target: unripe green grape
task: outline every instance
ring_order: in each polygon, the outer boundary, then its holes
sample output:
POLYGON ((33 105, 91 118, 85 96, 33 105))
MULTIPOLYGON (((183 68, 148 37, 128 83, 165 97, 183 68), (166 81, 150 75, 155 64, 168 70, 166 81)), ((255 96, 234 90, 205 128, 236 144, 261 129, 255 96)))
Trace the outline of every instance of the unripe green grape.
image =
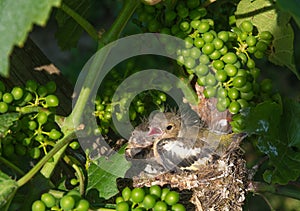
POLYGON ((257 42, 257 40, 255 36, 251 35, 250 35, 246 38, 246 42, 248 46, 255 46, 257 42))
POLYGON ((221 108, 226 108, 224 109, 228 108, 229 104, 230 106, 231 100, 228 98, 230 97, 220 98, 219 96, 218 101, 217 103, 221 104, 219 105, 223 107, 221 108))
POLYGON ((247 67, 250 69, 255 68, 255 61, 253 59, 249 58, 247 62, 247 67))
POLYGON ((192 57, 189 57, 185 58, 185 60, 184 64, 187 68, 191 69, 195 67, 196 64, 195 59, 191 58, 192 57))
POLYGON ((217 82, 215 76, 213 74, 209 73, 206 77, 206 85, 210 86, 214 86, 217 82))
POLYGON ((70 180, 70 184, 74 186, 76 186, 79 182, 77 178, 73 178, 70 180))
POLYGON ((243 86, 237 89, 240 91, 243 92, 248 92, 252 90, 252 84, 248 81, 247 81, 244 86, 243 86))
POLYGON ((201 53, 200 49, 193 47, 194 48, 190 49, 190 56, 194 59, 198 59, 200 57, 201 53))
POLYGON ((156 201, 155 207, 154 205, 153 211, 167 211, 167 204, 166 203, 162 201, 158 201, 157 203, 156 201))
POLYGON ((34 211, 46 211, 46 207, 44 203, 40 200, 36 200, 32 205, 31 210, 34 211))
POLYGON ((37 82, 33 80, 29 80, 26 82, 25 89, 31 92, 35 92, 37 90, 38 86, 37 82))
POLYGON ((219 59, 222 55, 221 54, 218 50, 214 50, 209 56, 210 59, 215 60, 219 59))
POLYGON ((179 200, 179 193, 178 193, 174 191, 170 191, 166 196, 164 201, 169 205, 171 206, 177 204, 179 200))
POLYGON ((125 202, 122 202, 118 203, 116 207, 116 211, 129 211, 130 210, 129 205, 128 203, 124 201, 125 202))
POLYGON ((125 187, 122 191, 122 196, 125 201, 128 201, 130 199, 131 195, 131 189, 129 187, 125 187))
POLYGON ((47 122, 48 118, 47 114, 45 113, 46 112, 40 111, 37 116, 37 122, 41 125, 45 124, 47 122))
POLYGON ((190 22, 190 26, 194 29, 198 28, 199 24, 200 26, 201 21, 199 20, 193 20, 190 22))
POLYGON ((260 39, 267 40, 272 40, 273 36, 269 31, 264 31, 260 33, 258 34, 260 35, 258 35, 260 39))
POLYGON ((256 47, 258 51, 265 52, 266 51, 268 47, 266 43, 263 41, 259 41, 256 43, 256 47))
POLYGON ((75 201, 73 197, 69 195, 67 195, 63 196, 60 200, 60 206, 63 210, 68 211, 73 209, 75 205, 75 201))
POLYGON ((41 201, 43 201, 46 207, 51 208, 54 206, 55 206, 56 202, 56 200, 54 196, 52 194, 48 193, 45 193, 41 195, 41 201))
POLYGON ((238 90, 236 88, 232 88, 228 90, 228 95, 231 100, 233 100, 238 99, 240 94, 238 90))
POLYGON ((160 198, 162 194, 162 191, 160 186, 156 185, 152 185, 149 189, 149 193, 157 198, 160 198))
POLYGON ((12 102, 14 99, 12 94, 7 92, 8 93, 4 93, 2 97, 3 102, 7 103, 8 104, 12 103, 12 102))
POLYGON ((199 20, 202 16, 203 18, 203 13, 201 11, 200 12, 198 8, 194 9, 189 12, 189 18, 192 20, 199 20))
POLYGON ((0 102, 0 113, 2 113, 2 114, 7 112, 9 107, 8 107, 7 103, 3 102, 0 102))
POLYGON ((198 48, 202 48, 204 46, 205 42, 203 38, 199 37, 198 37, 194 39, 194 45, 198 48))
POLYGON ((185 41, 185 48, 192 48, 193 46, 193 38, 189 37, 186 37, 184 41, 185 41))
POLYGON ((239 112, 240 108, 241 108, 239 103, 236 101, 232 101, 229 106, 229 108, 228 108, 231 113, 233 114, 237 114, 239 112))
POLYGON ((200 33, 204 33, 208 32, 208 31, 210 27, 209 23, 205 22, 201 22, 198 27, 197 29, 200 33))
POLYGON ((220 112, 222 112, 226 110, 227 108, 223 105, 221 101, 218 101, 216 105, 217 110, 220 112))
POLYGON ((39 148, 37 147, 33 147, 35 148, 31 148, 29 151, 29 155, 34 159, 38 159, 40 157, 40 153, 41 153, 39 148))
POLYGON ((88 201, 84 199, 80 199, 80 200, 76 205, 76 206, 74 210, 79 211, 88 211, 89 209, 90 204, 89 203, 88 201))
POLYGON ((215 77, 217 81, 222 82, 226 81, 227 77, 227 74, 225 70, 217 70, 216 74, 215 72, 215 77))
POLYGON ((203 93, 206 98, 211 98, 215 96, 216 94, 216 88, 212 86, 207 86, 204 91, 203 93))
POLYGON ((264 52, 260 51, 261 50, 256 50, 254 54, 255 58, 260 59, 264 57, 264 52))
POLYGON ((206 65, 210 63, 210 59, 208 55, 204 54, 202 54, 199 58, 200 65, 201 64, 206 65))
POLYGON ((224 41, 225 42, 227 42, 229 38, 229 35, 227 31, 220 31, 218 34, 218 38, 224 41))
POLYGON ((250 69, 250 74, 253 76, 254 80, 258 79, 258 78, 260 74, 260 69, 258 68, 252 68, 254 69, 250 69))
POLYGON ((222 54, 220 55, 224 55, 228 53, 228 48, 225 44, 220 50, 219 48, 219 52, 222 54))
POLYGON ((203 40, 207 43, 210 43, 214 40, 214 36, 212 32, 207 32, 203 34, 202 35, 203 40))
POLYGON ((240 94, 241 98, 246 100, 249 101, 254 97, 254 95, 253 91, 249 91, 251 92, 241 92, 240 94))
POLYGON ((208 55, 214 52, 215 48, 213 44, 211 43, 206 43, 202 48, 202 52, 207 55, 208 55))
POLYGON ((188 31, 190 28, 190 24, 186 21, 184 21, 180 23, 180 29, 184 32, 188 31))
POLYGON ((239 99, 236 101, 240 104, 241 108, 242 109, 243 109, 249 106, 249 103, 244 99, 239 99))
POLYGON ((272 92, 273 87, 272 82, 272 80, 270 79, 265 79, 261 81, 260 85, 262 92, 268 93, 272 92))
POLYGON ((57 140, 62 136, 61 132, 60 132, 57 130, 53 128, 49 133, 49 138, 54 139, 52 140, 57 140))
POLYGON ((227 90, 225 88, 221 87, 220 86, 217 90, 217 97, 222 98, 228 97, 227 96, 227 90))
POLYGON ((241 41, 245 41, 247 39, 248 35, 248 33, 246 32, 241 32, 243 33, 239 34, 239 37, 241 41))
POLYGON ((253 31, 253 24, 249 21, 245 20, 247 21, 243 21, 240 26, 240 27, 244 32, 248 32, 248 33, 253 31))
POLYGON ((256 50, 256 46, 251 46, 247 48, 247 51, 252 54, 254 54, 255 53, 257 49, 256 50))
POLYGON ((238 76, 234 78, 233 82, 233 86, 237 88, 240 88, 246 84, 246 78, 243 76, 238 76))
POLYGON ((248 60, 246 54, 242 53, 239 53, 238 56, 240 59, 242 63, 242 64, 246 64, 247 60, 248 60))
POLYGON ((160 21, 159 23, 157 20, 153 19, 149 22, 148 27, 149 32, 158 32, 161 27, 160 21))
POLYGON ((214 60, 213 63, 212 62, 214 68, 218 70, 222 70, 225 66, 223 62, 224 61, 218 60, 214 60))
POLYGON ((205 86, 206 84, 205 85, 206 81, 206 77, 204 76, 200 77, 198 77, 197 82, 200 86, 205 86))
POLYGON ((172 205, 172 209, 171 207, 172 211, 186 211, 186 209, 183 205, 178 203, 179 204, 172 205))
POLYGON ((134 188, 131 192, 131 198, 133 202, 138 203, 142 202, 144 198, 145 194, 145 191, 141 188, 134 188))
POLYGON ((39 86, 37 92, 40 97, 44 97, 48 94, 47 89, 45 86, 39 86))
POLYGON ((57 87, 55 82, 53 81, 49 81, 45 86, 47 90, 47 94, 48 93, 50 94, 55 93, 57 87))
POLYGON ((217 38, 216 37, 213 41, 213 43, 215 47, 215 49, 219 50, 220 49, 224 46, 224 44, 222 40, 223 39, 217 38))
POLYGON ((224 69, 229 77, 233 77, 237 74, 238 70, 239 69, 235 68, 237 67, 231 64, 226 64, 224 68, 224 69))
POLYGON ((144 208, 149 209, 153 208, 155 206, 156 200, 156 199, 153 195, 149 194, 145 196, 142 203, 144 208))
POLYGON ((116 205, 117 204, 121 202, 124 202, 124 198, 122 196, 118 196, 115 201, 116 205))
POLYGON ((177 9, 177 13, 179 17, 184 18, 188 17, 189 13, 189 12, 188 8, 185 7, 181 7, 178 11, 177 9))
POLYGON ((185 57, 183 58, 189 57, 190 53, 190 50, 186 49, 182 49, 181 51, 181 55, 185 57))
POLYGON ((14 87, 11 92, 12 96, 13 96, 14 100, 19 100, 23 97, 24 93, 22 88, 20 87, 14 87))
POLYGON ((237 61, 237 57, 236 54, 232 53, 233 52, 229 52, 223 56, 223 61, 227 64, 233 64, 237 61))

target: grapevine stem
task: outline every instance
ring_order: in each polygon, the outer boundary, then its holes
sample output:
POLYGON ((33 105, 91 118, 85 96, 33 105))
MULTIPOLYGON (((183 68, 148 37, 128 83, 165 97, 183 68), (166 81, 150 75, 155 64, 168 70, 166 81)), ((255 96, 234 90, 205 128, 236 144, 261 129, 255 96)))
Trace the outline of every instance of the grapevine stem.
POLYGON ((98 49, 100 49, 108 43, 118 39, 121 33, 129 20, 134 12, 137 6, 139 5, 140 1, 141 0, 125 0, 122 8, 119 14, 114 22, 108 31, 104 33, 103 37, 99 40, 98 47, 98 49))
POLYGON ((77 174, 79 181, 79 186, 80 194, 83 195, 85 190, 84 189, 84 176, 81 170, 78 165, 75 164, 68 156, 64 156, 64 160, 65 160, 67 164, 71 165, 73 169, 74 169, 77 174))
POLYGON ((65 146, 73 139, 75 138, 75 133, 70 133, 65 136, 53 147, 51 151, 44 156, 34 167, 21 178, 17 181, 18 186, 20 187, 27 183, 44 165, 47 161, 51 158, 60 150, 65 146))
POLYGON ((286 185, 279 185, 267 184, 265 183, 252 181, 248 186, 248 191, 256 193, 262 193, 267 192, 275 194, 293 198, 300 200, 300 194, 299 196, 300 188, 300 187, 295 185, 290 184, 286 185))
POLYGON ((67 4, 62 3, 60 8, 67 14, 71 17, 87 32, 94 40, 98 40, 98 34, 94 27, 85 19, 72 9, 66 5, 67 4))

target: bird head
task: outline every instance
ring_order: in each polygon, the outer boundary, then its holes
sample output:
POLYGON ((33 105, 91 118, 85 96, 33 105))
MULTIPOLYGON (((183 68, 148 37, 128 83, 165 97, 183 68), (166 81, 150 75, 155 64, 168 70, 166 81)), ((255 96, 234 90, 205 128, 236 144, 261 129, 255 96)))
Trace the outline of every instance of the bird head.
POLYGON ((147 136, 153 136, 161 138, 173 138, 177 137, 180 131, 181 127, 181 119, 179 115, 175 113, 169 112, 164 113, 160 112, 158 112, 153 115, 149 122, 149 130, 147 136))

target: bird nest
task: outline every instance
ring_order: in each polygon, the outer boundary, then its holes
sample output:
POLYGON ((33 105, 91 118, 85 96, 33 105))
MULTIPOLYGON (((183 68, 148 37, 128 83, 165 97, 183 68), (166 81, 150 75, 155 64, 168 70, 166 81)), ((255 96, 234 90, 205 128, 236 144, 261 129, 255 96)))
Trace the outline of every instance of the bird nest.
POLYGON ((181 190, 181 200, 183 204, 185 204, 188 210, 204 211, 209 210, 236 210, 234 211, 242 210, 242 206, 245 199, 245 191, 247 179, 247 172, 245 162, 243 158, 243 151, 240 149, 239 144, 242 138, 238 140, 234 141, 229 147, 227 151, 220 157, 202 166, 202 168, 197 171, 190 172, 186 171, 175 173, 165 173, 154 177, 148 178, 145 176, 141 176, 133 178, 133 186, 138 187, 156 185, 164 186, 167 185, 173 188, 181 190))

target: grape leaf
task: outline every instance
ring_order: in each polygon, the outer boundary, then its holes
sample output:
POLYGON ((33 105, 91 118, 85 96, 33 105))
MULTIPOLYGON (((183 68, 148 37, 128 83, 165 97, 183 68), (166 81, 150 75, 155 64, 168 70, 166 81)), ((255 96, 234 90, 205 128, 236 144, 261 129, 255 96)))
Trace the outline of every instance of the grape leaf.
POLYGON ((276 2, 279 8, 283 10, 288 12, 294 19, 298 26, 299 28, 300 26, 300 12, 299 14, 300 3, 299 1, 291 0, 277 0, 276 2))
POLYGON ((88 169, 88 177, 87 192, 92 189, 97 189, 99 192, 99 197, 107 199, 113 196, 118 193, 118 191, 116 183, 116 179, 120 177, 124 177, 126 172, 130 167, 130 163, 126 160, 124 154, 119 154, 123 152, 119 152, 114 154, 108 158, 103 156, 93 161, 90 165, 88 169))
POLYGON ((242 21, 246 20, 250 20, 257 28, 259 32, 264 31, 269 31, 273 34, 274 38, 272 45, 272 50, 270 54, 268 60, 275 64, 288 67, 300 80, 300 74, 297 70, 295 65, 294 56, 294 46, 293 48, 294 34, 293 29, 289 23, 290 19, 290 15, 282 10, 277 9, 275 4, 268 0, 258 0, 254 1, 248 0, 243 0, 238 3, 236 14, 236 23, 238 27, 242 21))
POLYGON ((0 208, 3 208, 11 199, 14 195, 16 191, 18 188, 17 182, 14 180, 13 180, 7 175, 1 171, 0 172, 0 208))
MULTIPOLYGON (((73 47, 76 47, 78 41, 83 31, 83 28, 71 17, 63 11, 64 10, 59 9, 56 14, 55 18, 56 18, 58 24, 58 28, 56 33, 55 34, 56 40, 57 38, 58 43, 62 50, 67 50, 73 47)), ((90 0, 64 0, 63 3, 73 10, 79 15, 84 18, 88 17, 87 16, 90 4, 90 0)))
POLYGON ((245 125, 245 130, 250 135, 254 134, 258 136, 257 146, 260 151, 268 155, 272 169, 268 169, 263 175, 266 182, 273 183, 286 184, 290 181, 295 181, 300 175, 300 105, 298 102, 290 100, 284 100, 282 109, 280 105, 273 102, 266 102, 259 104, 255 107, 250 109, 250 111, 244 119, 245 125))
POLYGON ((3 137, 9 128, 13 123, 15 121, 19 119, 20 114, 18 113, 4 113, 6 114, 1 114, 0 117, 0 138, 3 137))
POLYGON ((9 74, 9 55, 11 54, 14 45, 22 46, 26 38, 28 33, 32 28, 34 23, 43 26, 45 25, 50 12, 52 7, 60 5, 60 0, 40 0, 38 1, 34 0, 20 1, 4 0, 0 0, 0 59, 0 74, 7 77, 9 74))

